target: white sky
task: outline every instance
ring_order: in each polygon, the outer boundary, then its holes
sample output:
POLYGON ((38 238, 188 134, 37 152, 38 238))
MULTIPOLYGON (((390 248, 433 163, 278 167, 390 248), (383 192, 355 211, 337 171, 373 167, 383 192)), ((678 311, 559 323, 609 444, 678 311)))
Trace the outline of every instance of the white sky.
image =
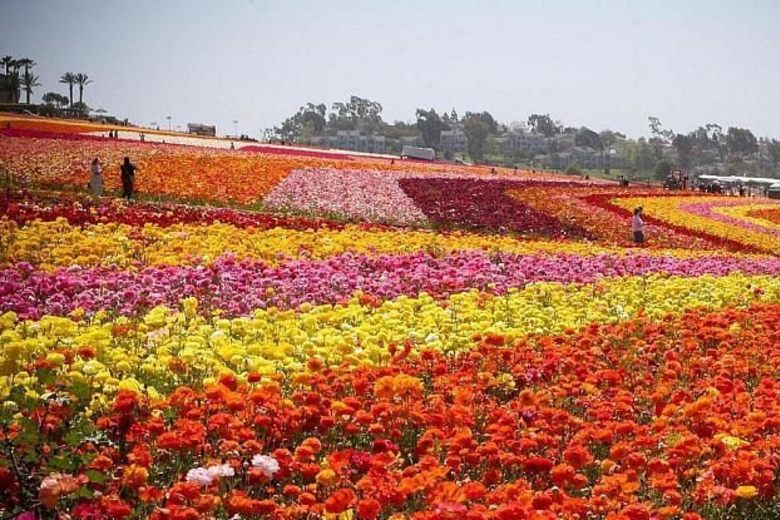
POLYGON ((277 124, 307 101, 332 103, 355 94, 382 102, 385 120, 412 120, 416 107, 490 112, 502 122, 524 120, 533 112, 548 113, 568 125, 623 131, 633 136, 647 134, 647 115, 658 115, 666 125, 681 133, 710 122, 751 128, 758 136, 780 136, 780 93, 780 2, 773 0, 654 0, 634 0, 396 1, 127 0, 0 0, 0 55, 34 58, 42 84, 33 99, 50 90, 67 93, 57 80, 65 71, 86 72, 95 82, 85 90, 85 102, 141 124, 166 124, 165 115, 172 115, 174 125, 190 122, 217 123, 219 133, 234 132, 233 119, 239 119, 239 132, 257 136, 261 129, 277 124))

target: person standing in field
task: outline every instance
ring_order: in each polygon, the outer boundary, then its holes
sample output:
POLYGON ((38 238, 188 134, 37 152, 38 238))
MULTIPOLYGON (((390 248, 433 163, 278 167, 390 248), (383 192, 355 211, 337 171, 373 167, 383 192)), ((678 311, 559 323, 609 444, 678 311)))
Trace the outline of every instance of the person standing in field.
POLYGON ((101 197, 103 194, 103 178, 102 173, 103 169, 97 157, 93 159, 90 168, 90 176, 89 185, 92 195, 96 197, 101 197))
POLYGON ((124 160, 121 166, 122 193, 122 197, 129 201, 131 200, 134 190, 134 183, 136 167, 135 165, 131 163, 129 157, 124 157, 124 160))
POLYGON ((632 219, 632 225, 633 239, 634 243, 639 244, 643 244, 645 239, 644 234, 644 222, 642 216, 643 209, 641 206, 634 209, 632 219))

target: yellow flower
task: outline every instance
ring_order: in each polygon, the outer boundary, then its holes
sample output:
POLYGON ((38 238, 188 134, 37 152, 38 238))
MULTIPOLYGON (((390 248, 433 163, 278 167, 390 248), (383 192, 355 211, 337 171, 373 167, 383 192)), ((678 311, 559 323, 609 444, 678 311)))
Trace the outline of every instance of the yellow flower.
POLYGON ((748 443, 737 437, 731 435, 725 434, 715 434, 714 438, 721 441, 729 450, 734 450, 748 443))
POLYGON ((328 486, 333 485, 338 482, 338 477, 336 473, 331 469, 326 468, 320 471, 316 476, 316 482, 322 486, 328 486))
POLYGON ((736 497, 744 499, 750 499, 755 497, 758 495, 758 491, 756 487, 751 485, 745 485, 737 487, 735 491, 736 497))

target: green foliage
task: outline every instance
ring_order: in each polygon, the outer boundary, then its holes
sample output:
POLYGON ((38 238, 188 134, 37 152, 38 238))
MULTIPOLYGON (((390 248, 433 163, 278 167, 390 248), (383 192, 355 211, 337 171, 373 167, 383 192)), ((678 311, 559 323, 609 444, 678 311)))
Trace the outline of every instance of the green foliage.
POLYGON ((527 123, 532 132, 541 133, 547 137, 551 137, 554 135, 560 134, 562 130, 560 123, 553 121, 549 114, 533 114, 529 116, 527 123))
POLYGON ((54 92, 48 92, 43 95, 42 99, 44 103, 55 106, 58 108, 66 107, 69 101, 68 97, 54 92))
POLYGON ((21 85, 26 94, 26 103, 30 105, 30 98, 34 88, 40 86, 39 80, 38 76, 27 70, 22 77, 21 85))
POLYGON ((601 137, 598 133, 584 126, 576 131, 575 138, 575 144, 578 146, 584 146, 599 150, 603 148, 601 137))
POLYGON ((777 167, 780 163, 780 141, 776 140, 777 139, 773 139, 767 142, 767 149, 772 161, 773 166, 777 167))
POLYGON ((758 145, 757 140, 753 133, 748 129, 733 127, 729 127, 726 137, 726 142, 729 152, 738 156, 742 156, 757 152, 758 150, 758 145))
POLYGON ((652 173, 655 166, 659 159, 657 150, 643 137, 635 141, 625 141, 618 151, 626 170, 644 175, 652 173))
POLYGON ((383 108, 380 103, 366 98, 361 98, 352 94, 348 102, 335 102, 332 106, 332 112, 328 117, 328 125, 337 130, 358 130, 371 131, 380 127, 383 123, 381 116, 383 108))
POLYGON ((468 152, 473 161, 477 162, 482 161, 487 151, 486 146, 488 136, 495 133, 498 129, 498 125, 492 115, 485 111, 480 113, 467 112, 463 118, 464 130, 468 138, 468 152))
POLYGON ((76 74, 71 72, 67 72, 61 76, 59 82, 68 85, 69 91, 69 102, 72 107, 73 104, 73 88, 76 83, 76 74))
POLYGON ((690 135, 676 134, 672 142, 672 143, 676 150, 678 155, 678 161, 681 167, 687 168, 691 164, 694 147, 694 140, 690 135))
MULTIPOLYGON (((442 119, 433 108, 427 111, 423 109, 417 109, 416 113, 417 119, 417 128, 421 131, 422 135, 423 141, 427 147, 436 147, 440 144, 441 133, 446 127, 442 119)), ((449 116, 446 117, 449 121, 449 116)))
POLYGON ((657 180, 664 180, 672 171, 675 165, 670 161, 666 160, 662 160, 657 163, 655 167, 654 175, 657 180))
POLYGON ((325 118, 326 106, 323 104, 314 105, 313 103, 308 103, 300 108, 296 113, 283 122, 281 126, 274 129, 276 135, 282 139, 292 141, 310 142, 312 136, 321 134, 325 128, 327 122, 325 118))

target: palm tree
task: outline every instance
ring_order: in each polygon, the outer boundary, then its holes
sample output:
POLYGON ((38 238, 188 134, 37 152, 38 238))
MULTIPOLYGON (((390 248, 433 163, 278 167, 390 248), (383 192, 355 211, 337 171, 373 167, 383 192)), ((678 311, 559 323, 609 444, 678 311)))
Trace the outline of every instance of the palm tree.
POLYGON ((23 89, 26 93, 26 104, 30 104, 30 97, 34 88, 41 85, 38 81, 39 77, 27 70, 22 78, 22 83, 23 89))
POLYGON ((76 82, 76 74, 68 72, 61 76, 59 82, 65 84, 69 85, 69 103, 72 108, 73 102, 73 87, 76 82))
POLYGON ((18 60, 16 60, 16 65, 17 69, 23 67, 24 67, 24 70, 25 74, 29 74, 29 69, 35 66, 36 62, 33 60, 26 58, 22 58, 18 60))
POLYGON ((79 103, 82 103, 83 93, 84 87, 88 84, 92 83, 92 79, 91 81, 86 73, 77 73, 74 79, 79 88, 79 103))
POLYGON ((2 78, 2 83, 0 83, 0 90, 4 90, 11 93, 12 96, 11 101, 13 103, 18 103, 19 99, 20 81, 19 75, 16 73, 10 73, 2 78))
POLYGON ((9 72, 9 69, 14 60, 13 56, 8 55, 3 57, 0 60, 0 64, 2 64, 5 68, 5 72, 6 76, 9 72))

